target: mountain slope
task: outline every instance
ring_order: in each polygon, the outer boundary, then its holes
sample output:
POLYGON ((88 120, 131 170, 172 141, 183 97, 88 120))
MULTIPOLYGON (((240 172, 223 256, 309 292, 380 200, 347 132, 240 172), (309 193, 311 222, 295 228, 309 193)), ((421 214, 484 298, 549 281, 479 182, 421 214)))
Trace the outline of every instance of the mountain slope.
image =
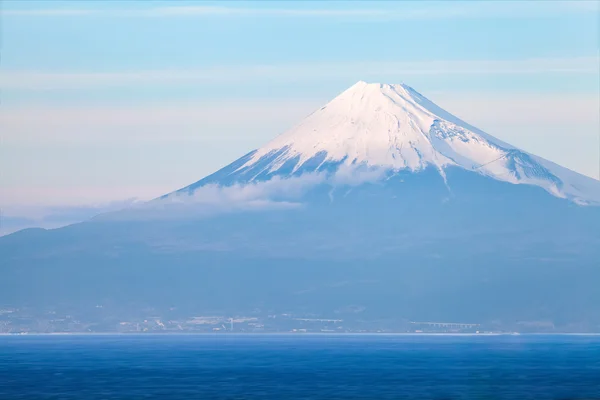
POLYGON ((211 176, 179 191, 188 193, 208 183, 226 184, 255 182, 278 176, 286 177, 322 171, 337 171, 340 167, 353 168, 365 167, 395 171, 406 170, 417 172, 433 166, 443 176, 447 167, 457 167, 498 180, 518 184, 538 185, 555 196, 568 199, 581 204, 600 204, 600 182, 576 173, 551 162, 518 149, 491 136, 448 113, 406 85, 370 84, 359 82, 306 118, 299 124, 259 149, 250 153, 211 176))
POLYGON ((268 144, 194 184, 138 207, 103 215, 89 221, 54 230, 26 230, 0 238, 0 306, 44 308, 58 306, 86 311, 99 304, 112 305, 121 313, 136 314, 140 309, 165 310, 176 308, 192 315, 269 315, 278 313, 358 321, 396 321, 417 320, 470 321, 513 330, 522 321, 539 322, 556 330, 600 332, 600 291, 595 287, 600 278, 600 207, 582 207, 598 203, 598 182, 506 144, 452 116, 406 86, 370 84, 360 82, 268 144))

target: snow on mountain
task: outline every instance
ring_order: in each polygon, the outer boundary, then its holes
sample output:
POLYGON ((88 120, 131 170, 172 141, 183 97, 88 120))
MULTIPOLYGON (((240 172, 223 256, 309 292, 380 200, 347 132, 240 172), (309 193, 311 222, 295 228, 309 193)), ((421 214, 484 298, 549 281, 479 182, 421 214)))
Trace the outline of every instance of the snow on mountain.
POLYGON ((204 180, 183 190, 221 181, 247 183, 275 176, 283 177, 309 172, 322 171, 330 167, 372 167, 394 171, 407 170, 416 172, 433 166, 445 177, 444 171, 449 167, 457 167, 498 180, 516 184, 538 185, 555 196, 568 199, 580 204, 600 204, 600 182, 518 149, 468 124, 442 109, 407 85, 371 84, 361 81, 352 86, 324 106, 307 117, 302 122, 265 145, 204 180))

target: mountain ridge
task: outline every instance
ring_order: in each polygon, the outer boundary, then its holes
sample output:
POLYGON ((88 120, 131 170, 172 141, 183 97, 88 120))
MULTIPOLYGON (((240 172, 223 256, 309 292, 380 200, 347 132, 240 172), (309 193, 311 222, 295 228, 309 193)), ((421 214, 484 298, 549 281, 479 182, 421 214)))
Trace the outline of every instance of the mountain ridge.
POLYGON ((249 153, 208 177, 181 189, 175 193, 189 193, 206 183, 220 183, 215 178, 242 184, 257 181, 267 180, 274 176, 290 177, 303 173, 328 171, 335 172, 341 166, 361 168, 378 168, 395 172, 403 170, 418 172, 429 166, 435 167, 444 178, 446 167, 455 166, 495 179, 515 184, 538 185, 554 196, 568 199, 581 205, 600 205, 600 182, 517 148, 482 131, 444 110, 407 85, 371 84, 360 81, 308 116, 298 124, 258 149, 249 153))

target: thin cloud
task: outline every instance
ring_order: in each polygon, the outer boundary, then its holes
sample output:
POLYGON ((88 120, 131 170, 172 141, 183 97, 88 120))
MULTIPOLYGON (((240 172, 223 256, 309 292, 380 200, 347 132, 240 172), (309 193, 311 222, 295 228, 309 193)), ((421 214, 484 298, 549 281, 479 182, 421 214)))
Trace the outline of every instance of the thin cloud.
POLYGON ((216 205, 235 204, 241 204, 256 201, 273 201, 277 200, 282 201, 289 201, 297 199, 313 186, 324 182, 327 178, 325 174, 314 173, 288 178, 275 177, 266 181, 254 182, 247 184, 236 184, 229 186, 223 186, 212 184, 204 186, 196 190, 191 194, 184 192, 177 192, 167 197, 166 199, 148 203, 149 205, 163 202, 177 204, 212 204, 216 205))
POLYGON ((312 188, 326 181, 327 175, 320 173, 309 173, 297 177, 285 178, 275 177, 268 181, 256 182, 226 186, 212 184, 201 187, 191 193, 185 192, 175 192, 164 198, 157 199, 122 210, 118 212, 99 215, 95 220, 146 220, 165 219, 169 220, 182 218, 186 219, 208 217, 220 214, 243 211, 284 210, 293 209, 302 207, 301 197, 312 188))
MULTIPOLYGON (((54 143, 109 143, 130 141, 180 141, 190 143, 205 143, 212 140, 221 141, 242 140, 251 136, 253 141, 247 141, 248 145, 259 145, 287 129, 315 110, 323 106, 331 98, 325 97, 298 100, 282 98, 259 100, 251 98, 243 99, 227 99, 189 103, 182 102, 133 106, 99 105, 30 105, 18 107, 4 106, 4 112, 0 112, 0 126, 5 144, 54 143)), ((542 94, 523 92, 515 95, 485 92, 452 92, 422 93, 444 108, 483 129, 503 122, 510 125, 567 126, 575 122, 581 125, 598 126, 600 116, 597 111, 600 104, 597 94, 563 93, 548 93, 542 94)))
POLYGON ((421 2, 416 8, 410 3, 390 8, 325 9, 249 8, 230 7, 192 6, 159 7, 142 11, 144 16, 176 16, 183 17, 206 16, 297 17, 337 17, 394 20, 428 20, 469 18, 542 17, 568 13, 592 13, 598 11, 598 3, 594 1, 558 1, 550 2, 528 1, 518 2, 454 2, 450 5, 446 4, 423 7, 421 2))
POLYGON ((0 16, 34 17, 48 17, 75 16, 98 15, 102 10, 86 9, 16 9, 10 10, 0 10, 0 16))
POLYGON ((264 79, 284 81, 291 79, 313 80, 335 78, 344 78, 357 80, 380 76, 392 77, 401 77, 413 75, 465 75, 476 74, 487 75, 551 73, 570 74, 597 74, 600 64, 600 57, 575 57, 573 58, 536 58, 516 60, 444 60, 420 61, 345 62, 326 62, 294 64, 267 65, 226 66, 178 70, 170 69, 115 72, 69 72, 17 71, 5 70, 0 76, 0 85, 5 89, 36 90, 89 88, 98 87, 117 87, 141 85, 180 84, 184 85, 220 82, 229 83, 242 82, 252 79, 264 79))
POLYGON ((52 17, 91 16, 143 18, 164 17, 281 17, 348 18, 353 18, 381 20, 421 20, 467 18, 540 17, 568 13, 590 13, 598 11, 598 3, 593 1, 557 1, 553 2, 524 1, 520 2, 455 2, 450 6, 445 4, 422 7, 422 3, 408 3, 393 7, 381 8, 352 8, 348 9, 308 8, 263 8, 212 6, 168 6, 132 9, 8 9, 0 13, 6 16, 31 17, 52 17))
POLYGON ((266 181, 253 182, 226 186, 211 184, 198 188, 191 193, 185 192, 175 192, 164 198, 157 199, 146 203, 135 205, 120 212, 97 216, 101 220, 170 219, 197 217, 206 217, 218 214, 242 211, 283 210, 301 208, 303 196, 322 184, 330 189, 330 200, 335 201, 332 193, 335 189, 346 188, 381 180, 385 174, 384 169, 370 168, 364 165, 353 166, 345 165, 334 173, 316 172, 285 178, 276 176, 266 181))
POLYGON ((251 137, 258 138, 256 145, 260 144, 261 137, 265 141, 306 116, 327 101, 327 98, 317 99, 240 99, 228 98, 214 101, 178 102, 165 102, 157 104, 135 105, 124 106, 111 104, 89 105, 78 105, 30 104, 17 107, 5 106, 0 114, 0 127, 5 144, 50 143, 65 142, 73 144, 91 142, 98 143, 102 142, 107 143, 130 141, 165 141, 171 143, 178 141, 193 142, 197 145, 211 141, 220 142, 230 140, 246 143, 251 137))
POLYGON ((384 17, 390 14, 390 10, 380 9, 301 9, 251 8, 225 7, 196 6, 180 6, 176 7, 159 7, 143 11, 145 16, 212 16, 216 15, 227 16, 256 16, 279 17, 283 16, 298 17, 384 17))
MULTIPOLYGON (((83 15, 113 17, 193 17, 236 16, 258 17, 256 16, 273 17, 383 17, 392 15, 389 10, 381 9, 281 9, 272 8, 268 9, 212 6, 171 6, 167 7, 158 7, 142 9, 115 9, 111 10, 95 9, 23 9, 5 10, 0 13, 6 16, 37 17, 43 17, 78 16, 83 15)), ((427 12, 419 11, 405 14, 403 15, 425 16, 427 12)))

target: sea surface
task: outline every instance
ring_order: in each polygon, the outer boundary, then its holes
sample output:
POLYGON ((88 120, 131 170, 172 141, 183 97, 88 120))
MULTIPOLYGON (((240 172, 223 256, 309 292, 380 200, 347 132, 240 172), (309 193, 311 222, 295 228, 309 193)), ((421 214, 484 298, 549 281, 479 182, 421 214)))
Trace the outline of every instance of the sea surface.
POLYGON ((600 399, 600 336, 551 336, 531 335, 509 336, 329 335, 252 335, 216 334, 212 335, 76 335, 0 336, 0 399, 305 399, 600 399))

